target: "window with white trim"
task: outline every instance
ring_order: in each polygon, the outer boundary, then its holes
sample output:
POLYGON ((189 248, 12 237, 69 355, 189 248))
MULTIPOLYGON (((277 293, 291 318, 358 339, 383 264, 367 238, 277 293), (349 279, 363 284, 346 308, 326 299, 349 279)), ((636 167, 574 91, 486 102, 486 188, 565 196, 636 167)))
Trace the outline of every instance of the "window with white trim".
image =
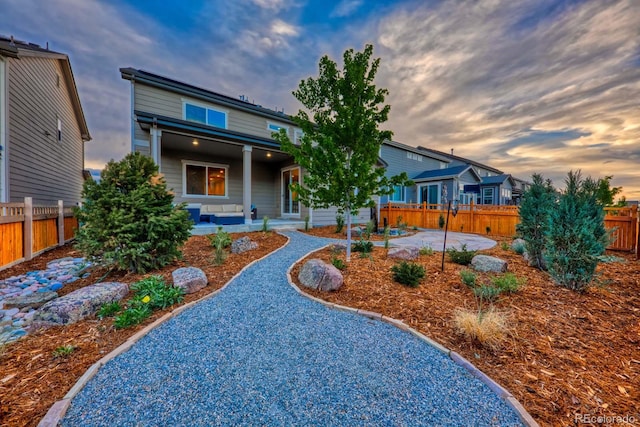
POLYGON ((488 188, 483 188, 482 193, 482 204, 487 205, 495 204, 494 203, 494 190, 493 186, 488 188))
POLYGON ((394 192, 389 196, 389 200, 393 202, 405 202, 406 200, 406 189, 404 186, 400 185, 395 185, 393 188, 394 192))
POLYGON ((227 127, 227 112, 223 110, 218 109, 208 106, 187 101, 183 101, 183 116, 184 120, 190 121, 226 129, 227 127))
POLYGON ((228 165, 215 164, 183 161, 183 190, 184 196, 221 197, 227 197, 228 185, 228 165))
POLYGON ((297 127, 294 131, 294 144, 299 145, 302 143, 302 137, 304 136, 304 132, 300 129, 297 129, 297 127))
POLYGON ((421 162, 422 162, 423 158, 423 156, 415 153, 409 152, 407 152, 407 158, 421 162))
POLYGON ((286 129, 285 130, 288 134, 288 127, 286 126, 270 122, 267 122, 267 130, 268 130, 272 132, 278 132, 282 129, 286 129))

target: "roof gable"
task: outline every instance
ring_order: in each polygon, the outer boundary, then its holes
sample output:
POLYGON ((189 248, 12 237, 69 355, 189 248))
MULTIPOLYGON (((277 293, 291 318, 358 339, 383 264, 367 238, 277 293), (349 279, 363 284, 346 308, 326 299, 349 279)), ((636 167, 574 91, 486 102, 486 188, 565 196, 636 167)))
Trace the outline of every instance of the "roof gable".
POLYGON ((475 176, 478 181, 480 181, 480 178, 470 164, 466 164, 442 169, 437 169, 429 170, 422 172, 413 178, 411 179, 414 181, 426 181, 440 179, 445 179, 459 177, 466 172, 469 171, 475 176))

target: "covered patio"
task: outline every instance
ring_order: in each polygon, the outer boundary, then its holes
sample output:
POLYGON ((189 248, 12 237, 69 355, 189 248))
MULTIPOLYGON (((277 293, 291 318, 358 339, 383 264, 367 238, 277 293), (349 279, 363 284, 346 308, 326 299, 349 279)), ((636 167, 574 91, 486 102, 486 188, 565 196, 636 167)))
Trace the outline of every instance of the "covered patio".
MULTIPOLYGON (((259 221, 254 221, 250 224, 219 225, 202 222, 195 224, 191 231, 192 235, 204 235, 213 234, 217 232, 220 227, 222 230, 231 233, 261 231, 263 227, 263 223, 260 219, 259 221)), ((268 224, 268 230, 289 230, 293 229, 304 230, 305 222, 301 220, 287 219, 269 219, 268 224)))

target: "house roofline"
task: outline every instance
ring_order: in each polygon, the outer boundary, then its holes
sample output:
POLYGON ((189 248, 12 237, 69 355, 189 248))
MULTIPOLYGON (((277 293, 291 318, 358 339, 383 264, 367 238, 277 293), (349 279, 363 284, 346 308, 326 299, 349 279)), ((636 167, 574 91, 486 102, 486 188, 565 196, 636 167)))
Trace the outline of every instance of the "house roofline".
MULTIPOLYGON (((433 177, 417 178, 411 179, 415 182, 423 182, 439 180, 448 179, 459 177, 463 174, 470 170, 473 175, 481 182, 481 178, 475 170, 470 164, 466 164, 467 167, 462 170, 456 174, 442 175, 433 177)), ((448 169, 440 169, 445 171, 448 169)), ((428 171, 423 171, 426 172, 428 171)))
POLYGON ((295 126, 298 126, 288 115, 278 112, 225 95, 195 86, 176 80, 141 70, 128 67, 120 68, 121 77, 132 82, 138 82, 202 100, 217 103, 222 105, 254 114, 295 126))
POLYGON ((445 162, 450 164, 451 160, 449 158, 433 153, 425 154, 425 152, 414 147, 395 141, 390 140, 386 140, 382 143, 384 144, 420 155, 430 157, 436 160, 445 162))
POLYGON ((417 149, 421 152, 425 152, 425 151, 444 156, 450 159, 455 159, 474 166, 480 167, 499 174, 504 174, 504 172, 498 169, 492 167, 470 159, 450 154, 433 149, 422 146, 418 146, 417 149))

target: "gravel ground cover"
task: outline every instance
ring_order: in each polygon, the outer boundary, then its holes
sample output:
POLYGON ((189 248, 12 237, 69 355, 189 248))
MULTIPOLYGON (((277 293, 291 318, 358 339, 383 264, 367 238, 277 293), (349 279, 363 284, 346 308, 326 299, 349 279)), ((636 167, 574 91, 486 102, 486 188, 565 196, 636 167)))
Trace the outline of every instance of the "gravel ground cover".
POLYGON ((107 363, 75 398, 62 422, 63 426, 110 425, 473 425, 520 425, 517 415, 487 387, 445 356, 411 335, 385 323, 330 309, 298 295, 287 283, 286 271, 300 256, 330 241, 290 232, 291 242, 284 248, 250 267, 217 296, 191 308, 152 331, 129 351, 107 363))

